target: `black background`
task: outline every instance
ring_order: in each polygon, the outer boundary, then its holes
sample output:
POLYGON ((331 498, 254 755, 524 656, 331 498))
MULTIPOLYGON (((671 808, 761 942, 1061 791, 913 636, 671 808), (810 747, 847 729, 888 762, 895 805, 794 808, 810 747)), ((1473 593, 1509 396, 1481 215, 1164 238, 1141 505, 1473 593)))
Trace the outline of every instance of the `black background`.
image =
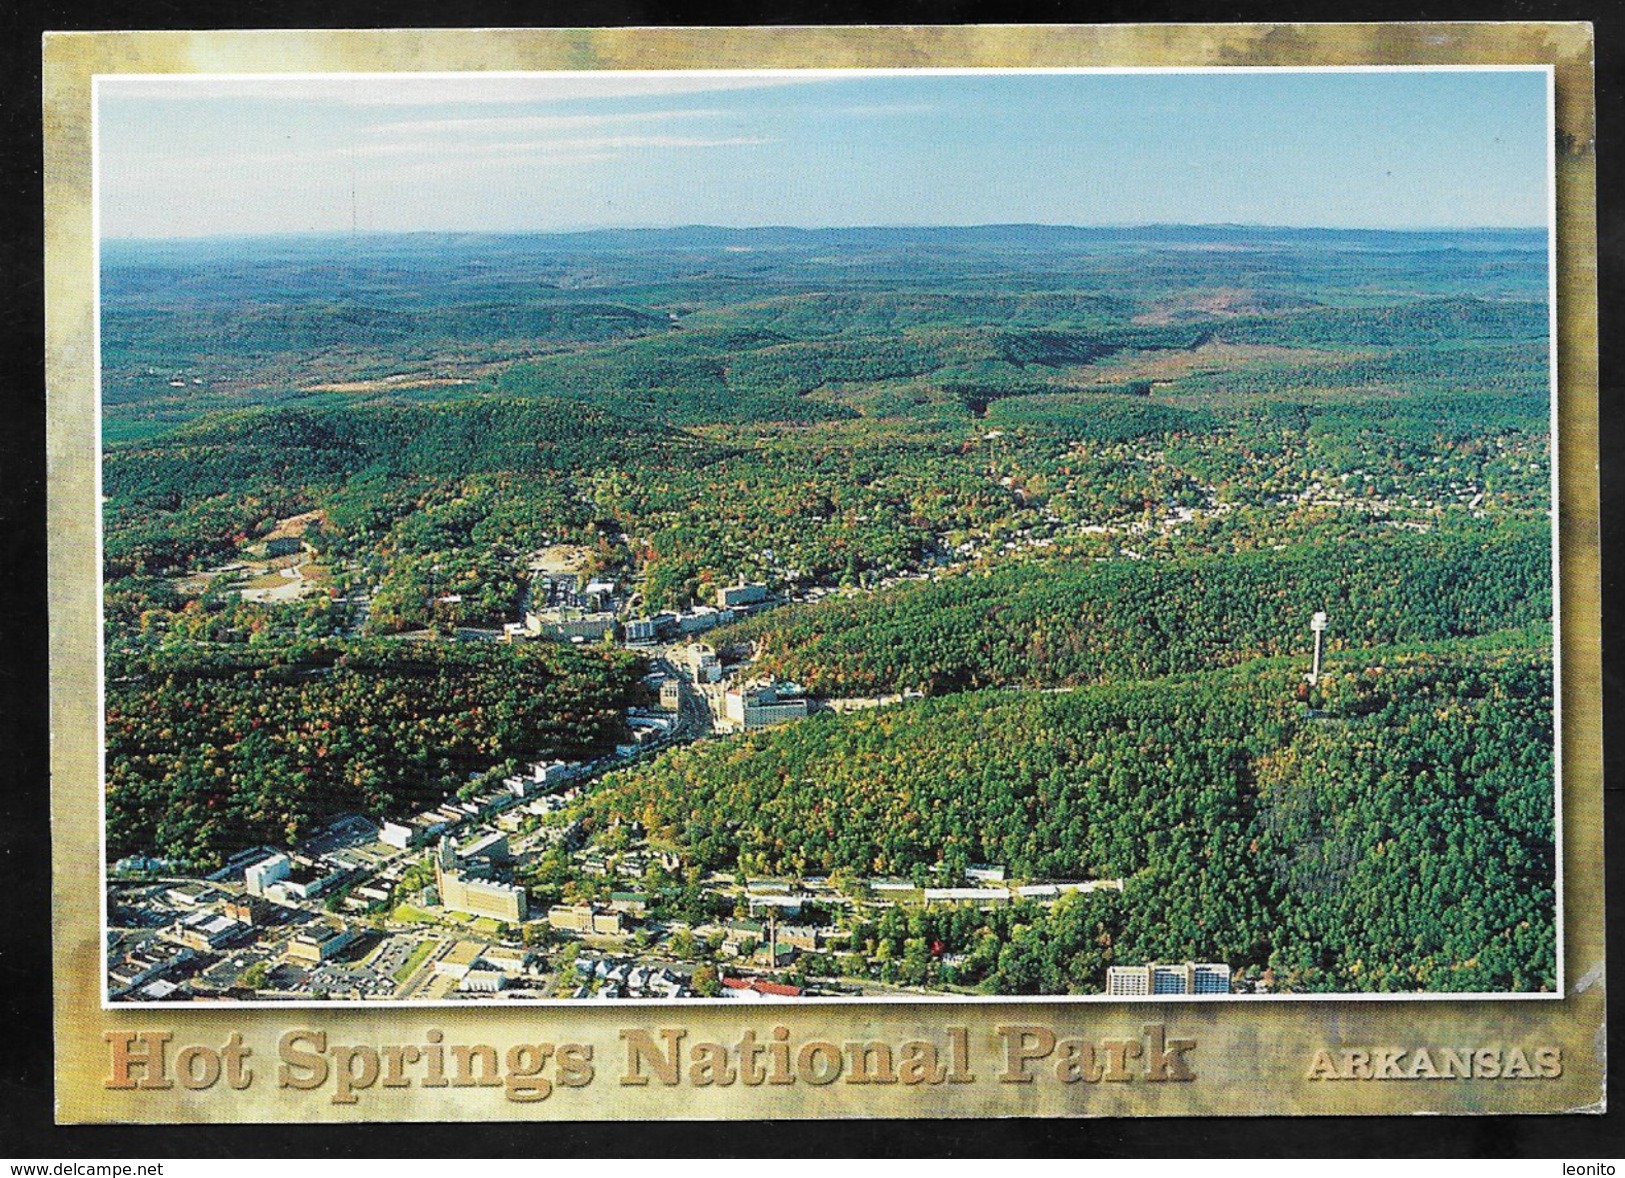
MULTIPOLYGON (((1595 22, 1598 137, 1604 620, 1608 889, 1611 916, 1619 911, 1625 771, 1617 715, 1625 685, 1618 656, 1621 628, 1617 592, 1625 566, 1620 315, 1625 248, 1618 198, 1625 190, 1621 113, 1625 103, 1625 3, 1601 0, 1553 3, 1522 0, 1266 3, 1159 2, 1067 3, 1051 0, 858 3, 853 0, 716 0, 712 2, 585 0, 570 4, 464 0, 453 7, 421 0, 256 0, 223 6, 188 0, 149 0, 145 4, 9 0, 0 47, 0 125, 4 134, 0 173, 5 219, 0 241, 0 340, 5 345, 0 418, 0 1158, 59 1160, 266 1157, 929 1157, 1551 1157, 1578 1161, 1625 1156, 1622 1115, 1550 1117, 759 1122, 633 1124, 433 1124, 406 1126, 54 1126, 52 1119, 44 397, 40 89, 40 35, 46 30, 398 27, 580 27, 634 25, 1097 23, 1276 21, 1589 20, 1595 22)), ((1610 946, 1625 944, 1625 930, 1610 918, 1610 946)), ((1625 1060, 1610 1032, 1610 1056, 1625 1060)))

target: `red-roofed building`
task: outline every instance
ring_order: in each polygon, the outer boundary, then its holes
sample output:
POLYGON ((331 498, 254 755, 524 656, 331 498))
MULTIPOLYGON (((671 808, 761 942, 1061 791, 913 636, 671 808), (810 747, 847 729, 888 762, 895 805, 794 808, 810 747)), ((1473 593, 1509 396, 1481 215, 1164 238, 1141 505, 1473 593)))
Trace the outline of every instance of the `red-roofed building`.
POLYGON ((737 990, 751 990, 763 995, 778 997, 800 997, 802 992, 801 988, 783 983, 772 982, 761 978, 747 978, 723 977, 720 982, 724 987, 737 990))

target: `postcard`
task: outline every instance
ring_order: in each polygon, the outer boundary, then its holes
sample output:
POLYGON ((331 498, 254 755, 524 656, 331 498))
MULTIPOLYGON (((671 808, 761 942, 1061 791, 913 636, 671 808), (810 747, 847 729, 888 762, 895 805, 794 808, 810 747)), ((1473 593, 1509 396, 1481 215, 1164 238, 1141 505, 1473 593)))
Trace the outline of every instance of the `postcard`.
POLYGON ((54 917, 58 1117, 65 1122, 166 1122, 1581 1112, 1603 1107, 1603 981, 1594 164, 1589 26, 1514 24, 116 33, 46 39, 54 917))

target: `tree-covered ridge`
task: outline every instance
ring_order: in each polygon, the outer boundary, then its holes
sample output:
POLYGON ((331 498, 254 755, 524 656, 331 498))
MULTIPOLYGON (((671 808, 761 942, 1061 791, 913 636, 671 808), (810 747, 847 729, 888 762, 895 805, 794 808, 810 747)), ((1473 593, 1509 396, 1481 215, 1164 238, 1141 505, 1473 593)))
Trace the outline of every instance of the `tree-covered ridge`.
POLYGON ((479 472, 544 473, 658 454, 689 457, 705 452, 702 443, 659 426, 547 399, 486 399, 435 406, 369 407, 359 412, 270 410, 215 416, 177 431, 159 442, 109 449, 106 492, 115 503, 143 504, 160 495, 221 493, 265 475, 292 482, 303 473, 314 482, 324 475, 378 473, 390 476, 454 477, 479 472), (193 471, 193 487, 155 489, 152 483, 175 476, 182 465, 193 471))
POLYGON ((152 441, 108 447, 103 463, 107 539, 105 557, 109 576, 181 567, 230 554, 262 522, 330 503, 344 517, 396 496, 403 486, 425 487, 478 474, 523 476, 543 481, 534 496, 545 503, 553 494, 546 481, 603 463, 702 463, 722 453, 718 447, 656 425, 552 400, 495 398, 433 406, 367 407, 348 410, 257 410, 213 416, 152 441))
MULTIPOLYGON (((218 564, 281 518, 318 507, 329 516, 328 545, 371 557, 395 583, 391 627, 418 627, 435 565, 452 565, 465 620, 490 624, 513 605, 521 578, 499 558, 462 551, 485 534, 520 549, 559 540, 614 546, 622 532, 640 541, 632 563, 651 578, 650 604, 673 605, 742 574, 781 583, 864 583, 928 567, 966 543, 1125 521, 1160 504, 1263 503, 1323 476, 1372 480, 1372 494, 1433 498, 1477 473, 1469 461, 1437 466, 1439 431, 1451 445, 1484 429, 1524 431, 1527 444, 1507 443, 1493 492, 1504 499, 1546 484, 1527 462, 1542 431, 1543 304, 1512 279, 1536 268, 1516 235, 1471 240, 1500 277, 1490 283, 1427 235, 1380 237, 1212 229, 1099 234, 1005 227, 992 231, 883 231, 762 237, 731 232, 398 242, 391 253, 356 244, 313 269, 299 244, 202 250, 212 265, 188 270, 185 249, 114 251, 110 303, 183 324, 206 312, 286 325, 297 344, 304 326, 336 315, 345 332, 414 322, 411 350, 512 327, 549 352, 549 322, 617 321, 617 306, 651 331, 612 333, 502 370, 440 404, 377 404, 424 393, 373 391, 358 403, 299 408, 220 415, 106 454, 108 576, 218 564), (446 511, 470 521, 437 550, 390 528, 415 513, 446 511), (1232 336, 1219 371, 1179 361, 1160 377, 1158 365, 1232 336), (655 422, 708 433, 735 422, 742 433, 727 450, 655 422), (731 253, 744 242, 771 241, 772 253, 731 253), (351 303, 332 297, 332 282, 355 286, 351 303), (1372 289, 1412 291, 1376 302, 1372 289), (1183 249, 1210 238, 1225 250, 1183 249), (1142 441, 1162 454, 1123 450, 1142 441)), ((188 386, 178 397, 192 414, 220 399, 188 386)), ((286 385, 254 396, 285 405, 286 385)))
POLYGON ((741 575, 811 585, 916 570, 939 553, 944 535, 990 527, 1014 514, 1014 498, 986 474, 985 458, 934 437, 855 430, 826 436, 763 439, 705 467, 673 469, 656 479, 637 467, 596 472, 588 482, 592 499, 631 532, 645 573, 645 595, 651 606, 677 606, 741 575))
POLYGON ((831 406, 796 405, 800 389, 878 368, 838 346, 826 354, 806 343, 862 343, 886 371, 934 372, 990 362, 1001 379, 1021 379, 1024 357, 992 360, 997 332, 1064 334, 1069 353, 1192 347, 1220 328, 1236 338, 1416 348, 1429 342, 1524 330, 1545 308, 1544 241, 1538 234, 1314 233, 1222 227, 1156 227, 1130 231, 1004 226, 799 232, 714 230, 538 235, 456 235, 188 243, 108 243, 102 257, 104 426, 111 438, 133 438, 217 409, 288 402, 336 381, 382 381, 362 395, 383 400, 415 398, 413 379, 481 387, 509 364, 564 353, 545 367, 562 395, 593 400, 593 386, 572 381, 573 356, 580 355, 598 384, 674 420, 730 419, 722 385, 777 420, 827 420, 831 406), (763 333, 758 343, 735 351, 742 367, 790 384, 771 393, 747 380, 736 387, 688 337, 729 332, 763 333), (790 346, 779 358, 750 355, 776 344, 790 346))
POLYGON ((875 695, 907 688, 937 694, 1003 684, 1079 684, 1106 678, 1149 678, 1304 649, 1309 610, 1325 609, 1334 617, 1333 644, 1353 648, 1478 634, 1548 619, 1551 613, 1551 552, 1549 527, 1536 521, 1497 529, 1468 526, 1422 534, 1372 528, 1351 541, 1329 537, 1283 549, 1176 560, 1106 561, 1039 560, 980 569, 879 594, 776 611, 733 628, 729 640, 759 644, 763 666, 824 696, 875 695))
MULTIPOLYGON (((1183 551, 1215 550, 1208 539, 1220 531, 1243 544, 1242 514, 1226 521, 1210 511, 1331 497, 1427 524, 1437 506, 1465 505, 1477 490, 1499 518, 1538 512, 1549 487, 1544 426, 1517 398, 1262 404, 1219 412, 1092 392, 1015 397, 988 405, 986 421, 890 417, 779 431, 745 425, 683 433, 553 401, 476 400, 441 406, 241 414, 209 420, 159 441, 112 447, 108 453, 107 568, 111 580, 227 559, 280 518, 318 507, 325 513, 317 548, 362 563, 385 589, 377 627, 410 630, 427 624, 430 590, 461 597, 453 623, 494 625, 513 616, 524 575, 515 558, 550 543, 567 542, 598 548, 605 568, 625 563, 644 576, 650 607, 678 606, 742 575, 783 585, 858 584, 929 569, 965 548, 1072 536, 1078 528, 1138 526, 1171 507, 1202 510, 1205 517, 1177 537, 1183 551)), ((1134 546, 1141 552, 1166 548, 1175 537, 1152 534, 1134 546)), ((1329 533, 1353 524, 1322 519, 1312 527, 1329 533)))
POLYGON ((788 338, 815 338, 846 333, 873 334, 934 327, 961 328, 967 326, 1018 329, 1081 329, 1119 321, 1133 310, 1129 301, 1107 293, 1075 290, 1034 291, 889 289, 825 290, 773 297, 695 313, 689 321, 692 325, 708 326, 749 322, 788 338))
POLYGON ((1476 298, 1458 297, 1409 301, 1390 306, 1366 308, 1320 308, 1267 317, 1241 319, 1212 328, 1213 339, 1239 343, 1271 343, 1307 346, 1331 344, 1340 345, 1413 346, 1456 340, 1545 340, 1550 329, 1545 303, 1534 301, 1492 301, 1476 298))
POLYGON ((1006 865, 1015 878, 1122 879, 1124 890, 1071 897, 1048 913, 887 916, 901 957, 916 924, 973 959, 958 968, 957 981, 1015 993, 1098 991, 1107 964, 1194 958, 1276 969, 1302 988, 1336 990, 1533 990, 1554 984, 1551 663, 1521 640, 1509 650, 1389 649, 1343 659, 1308 711, 1295 702, 1298 664, 1258 663, 1239 671, 1056 693, 973 693, 843 717, 824 716, 724 745, 700 746, 612 776, 586 804, 591 823, 636 818, 698 868, 793 874, 910 874, 923 883, 980 861, 1006 865), (1032 934, 981 942, 1000 924, 1032 924, 1032 934))
MULTIPOLYGON (((202 306, 193 308, 189 332, 198 358, 217 356, 224 350, 307 352, 316 349, 425 341, 429 338, 448 337, 466 343, 517 338, 540 344, 594 342, 670 329, 666 318, 612 303, 477 303, 412 311, 340 302, 293 304, 251 304, 245 307, 202 306)), ((132 354, 149 354, 155 331, 162 329, 155 312, 116 312, 108 316, 103 342, 114 364, 132 354)))
POLYGON ((1332 720, 1310 726, 1282 752, 1256 768, 1261 814, 1282 888, 1281 915, 1288 968, 1352 989, 1514 990, 1553 989, 1555 976, 1554 736, 1551 667, 1544 656, 1496 667, 1448 666, 1362 676, 1346 701, 1333 696, 1332 720))
MULTIPOLYGON (((1187 352, 1210 343, 1272 345, 1287 353, 1261 366, 1262 380, 1284 388, 1298 388, 1319 366, 1337 385, 1386 387, 1421 375, 1434 388, 1439 367, 1459 370, 1449 388, 1481 390, 1538 387, 1534 349, 1543 349, 1547 322, 1544 304, 1457 299, 1416 301, 1379 308, 1319 308, 1201 324, 1150 325, 1097 319, 1080 324, 1066 321, 1086 308, 1097 315, 1113 306, 1106 301, 1050 296, 1003 301, 940 296, 933 317, 919 295, 902 310, 896 297, 847 294, 742 305, 694 316, 684 330, 518 364, 502 376, 502 388, 521 395, 544 394, 636 409, 658 419, 681 423, 709 421, 815 421, 851 414, 841 402, 807 394, 901 379, 929 378, 944 387, 973 390, 966 403, 979 411, 989 401, 1041 391, 1066 392, 1070 382, 1100 380, 1091 365, 1130 351, 1144 364, 1163 352, 1187 352), (1320 355, 1294 362, 1293 356, 1328 348, 1365 352, 1343 371, 1320 355), (833 323, 806 316, 808 306, 829 308, 833 323), (1523 342, 1524 351, 1506 355, 1509 340, 1523 342), (1025 324, 1048 316, 1058 317, 1042 327, 1025 324), (948 308, 957 308, 964 318, 948 320, 948 308)), ((1186 388, 1178 379, 1166 383, 1177 392, 1186 388)))
POLYGON ((1217 426, 1217 419, 1205 410, 1122 395, 1116 389, 1068 393, 1054 392, 1036 395, 1013 394, 1007 397, 985 398, 982 416, 988 426, 1051 432, 1064 437, 1108 441, 1125 441, 1174 433, 1200 433, 1217 426))
MULTIPOLYGON (((1370 351, 1346 358, 1323 355, 1311 360, 1295 350, 1272 360, 1253 363, 1242 369, 1215 367, 1184 376, 1166 386, 1165 392, 1182 394, 1278 396, 1330 391, 1378 392, 1410 398, 1423 393, 1464 394, 1494 393, 1523 395, 1520 405, 1523 417, 1539 416, 1549 391, 1549 351, 1544 339, 1511 343, 1477 341, 1370 351)), ((1452 417, 1447 399, 1441 403, 1446 418, 1452 417)))
POLYGON ((511 647, 432 644, 307 642, 289 645, 166 646, 143 654, 120 653, 109 665, 106 707, 107 838, 110 856, 150 849, 204 867, 257 842, 290 844, 335 814, 353 810, 384 817, 441 801, 474 774, 507 762, 602 753, 624 734, 623 709, 640 698, 642 660, 628 653, 549 646, 511 647))

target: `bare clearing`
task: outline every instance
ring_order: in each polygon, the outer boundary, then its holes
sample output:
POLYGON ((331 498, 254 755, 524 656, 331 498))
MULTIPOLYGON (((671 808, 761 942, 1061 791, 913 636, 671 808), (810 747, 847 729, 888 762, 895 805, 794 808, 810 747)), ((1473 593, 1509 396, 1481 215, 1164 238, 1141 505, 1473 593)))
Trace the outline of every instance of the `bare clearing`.
POLYGON ((265 541, 303 536, 311 525, 324 522, 324 513, 318 509, 278 520, 273 530, 263 537, 265 541))
POLYGON ((529 569, 534 572, 549 573, 578 573, 587 568, 594 555, 591 550, 582 546, 561 544, 548 547, 532 554, 528 562, 529 569))
POLYGON ((445 377, 427 377, 410 374, 395 374, 379 378, 323 383, 304 386, 300 391, 309 392, 353 393, 360 394, 391 391, 467 386, 476 382, 469 379, 445 377))
POLYGON ((1080 388, 1126 380, 1173 381, 1196 373, 1244 371, 1247 367, 1276 364, 1328 364, 1360 358, 1365 353, 1333 352, 1307 348, 1288 348, 1275 345, 1237 344, 1210 342, 1193 349, 1176 351, 1162 350, 1123 353, 1096 364, 1074 368, 1070 371, 1068 383, 1080 388))

